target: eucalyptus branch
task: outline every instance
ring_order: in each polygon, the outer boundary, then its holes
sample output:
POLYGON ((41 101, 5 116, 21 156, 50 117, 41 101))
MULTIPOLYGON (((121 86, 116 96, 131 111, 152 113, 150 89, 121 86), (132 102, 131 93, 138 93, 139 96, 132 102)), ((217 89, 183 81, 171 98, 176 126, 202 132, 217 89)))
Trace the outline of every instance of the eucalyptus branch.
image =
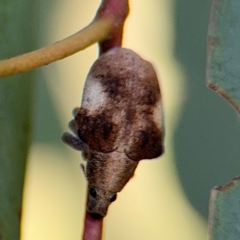
POLYGON ((51 45, 42 48, 19 56, 4 60, 0 61, 0 77, 8 76, 20 73, 29 71, 42 66, 47 65, 51 63, 69 56, 79 51, 84 49, 97 42, 101 42, 106 39, 110 32, 114 23, 111 17, 105 17, 103 18, 99 18, 93 21, 90 25, 71 36, 64 39, 51 45))

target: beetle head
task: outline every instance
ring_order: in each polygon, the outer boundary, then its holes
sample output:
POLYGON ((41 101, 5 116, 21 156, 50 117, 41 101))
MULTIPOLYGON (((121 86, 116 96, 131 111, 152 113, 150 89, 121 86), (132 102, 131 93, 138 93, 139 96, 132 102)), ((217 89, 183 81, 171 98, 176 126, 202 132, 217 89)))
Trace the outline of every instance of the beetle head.
POLYGON ((114 151, 110 153, 103 153, 91 151, 88 156, 86 168, 86 176, 88 183, 88 203, 87 210, 89 214, 96 218, 104 217, 107 213, 108 208, 111 202, 116 201, 116 194, 121 191, 126 184, 133 175, 134 171, 138 164, 138 162, 129 159, 121 152, 114 151))
POLYGON ((96 187, 90 186, 89 185, 88 194, 88 203, 87 210, 90 215, 94 218, 104 218, 107 213, 108 208, 111 202, 115 201, 117 197, 117 194, 112 192, 101 189, 96 187))

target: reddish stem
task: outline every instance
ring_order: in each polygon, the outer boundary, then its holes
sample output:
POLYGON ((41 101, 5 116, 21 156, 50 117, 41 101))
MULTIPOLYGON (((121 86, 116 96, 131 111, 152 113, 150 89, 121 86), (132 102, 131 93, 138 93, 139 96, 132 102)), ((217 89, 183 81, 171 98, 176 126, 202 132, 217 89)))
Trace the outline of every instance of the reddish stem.
MULTIPOLYGON (((99 55, 100 55, 115 47, 120 47, 122 43, 122 39, 124 22, 127 16, 129 11, 128 0, 102 0, 101 4, 96 15, 95 19, 106 18, 111 18, 114 24, 112 29, 109 35, 105 41, 99 42, 99 55)), ((83 240, 101 240, 102 234, 103 219, 94 219, 86 212, 84 229, 83 240)))
POLYGON ((101 240, 102 234, 103 219, 94 219, 87 213, 86 212, 85 222, 83 238, 83 240, 101 240))
POLYGON ((123 32, 124 22, 129 12, 128 0, 102 0, 102 3, 97 13, 95 18, 98 19, 98 18, 111 17, 114 23, 114 26, 107 39, 99 43, 99 55, 100 55, 115 47, 120 47, 122 43, 122 38, 123 32))

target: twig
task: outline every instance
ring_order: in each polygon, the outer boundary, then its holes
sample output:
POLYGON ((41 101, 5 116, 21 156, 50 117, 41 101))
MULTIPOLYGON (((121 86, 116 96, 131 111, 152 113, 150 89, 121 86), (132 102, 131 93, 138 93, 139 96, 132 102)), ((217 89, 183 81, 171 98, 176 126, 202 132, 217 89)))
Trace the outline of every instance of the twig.
POLYGON ((83 236, 83 240, 101 240, 102 236, 102 233, 103 219, 94 219, 87 213, 86 212, 85 223, 83 236))
POLYGON ((0 61, 0 77, 8 76, 32 70, 38 67, 46 65, 69 56, 77 52, 86 48, 94 43, 103 41, 108 35, 113 25, 113 20, 109 17, 105 17, 94 20, 90 25, 73 35, 58 42, 35 51, 5 60, 0 61))
MULTIPOLYGON (((99 55, 106 53, 109 50, 115 47, 121 47, 122 42, 123 28, 125 20, 129 12, 128 0, 102 0, 100 7, 96 15, 95 20, 104 18, 109 17, 113 20, 113 25, 109 33, 107 38, 102 41, 99 41, 99 55)), ((94 219, 86 212, 84 229, 83 240, 101 240, 102 235, 103 219, 94 219)), ((88 197, 88 192, 87 195, 88 197)))
POLYGON ((122 39, 124 23, 128 15, 129 11, 128 0, 103 0, 101 5, 96 15, 96 19, 100 19, 106 17, 110 17, 114 20, 114 24, 108 36, 108 38, 103 41, 99 41, 99 55, 100 55, 115 47, 120 47, 122 43, 122 39))

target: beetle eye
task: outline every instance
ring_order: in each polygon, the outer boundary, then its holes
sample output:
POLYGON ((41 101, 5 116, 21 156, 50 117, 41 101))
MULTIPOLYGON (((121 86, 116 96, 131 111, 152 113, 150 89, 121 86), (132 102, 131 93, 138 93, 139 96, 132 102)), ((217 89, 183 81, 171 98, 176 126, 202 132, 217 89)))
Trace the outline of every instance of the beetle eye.
POLYGON ((91 197, 96 198, 97 194, 96 189, 92 187, 89 189, 89 193, 91 197))
POLYGON ((110 198, 110 202, 114 202, 116 200, 117 196, 117 194, 115 194, 110 198))

